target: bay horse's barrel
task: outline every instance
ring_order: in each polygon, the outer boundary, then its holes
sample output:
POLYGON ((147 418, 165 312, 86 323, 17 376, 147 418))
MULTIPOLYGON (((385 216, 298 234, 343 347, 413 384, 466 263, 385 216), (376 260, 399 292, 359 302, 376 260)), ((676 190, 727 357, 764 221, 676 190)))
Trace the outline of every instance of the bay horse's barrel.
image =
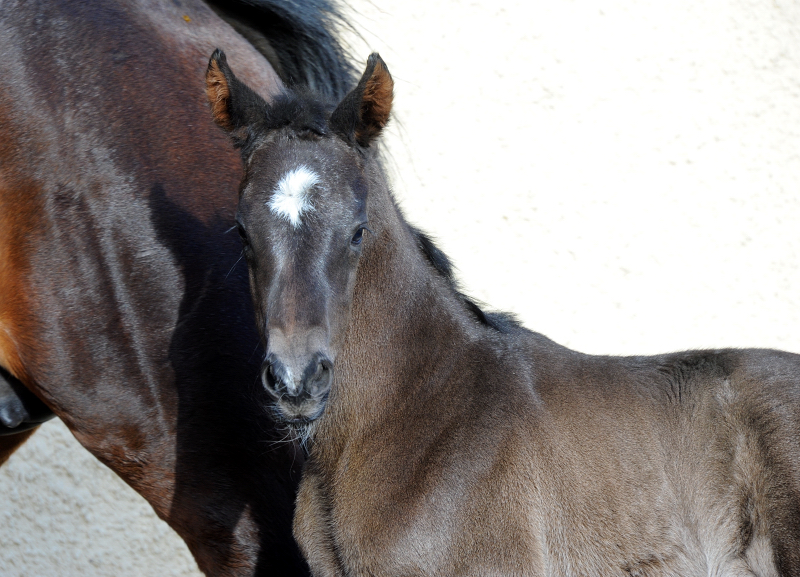
MULTIPOLYGON (((140 493, 187 543, 202 570, 213 575, 303 574, 306 570, 290 534, 290 522, 302 458, 292 445, 282 444, 265 407, 265 395, 257 383, 260 340, 253 324, 247 277, 233 225, 242 162, 211 122, 201 86, 209 52, 218 45, 235 54, 249 83, 268 100, 286 84, 311 85, 337 97, 348 80, 348 68, 332 30, 339 13, 328 0, 235 2, 169 1, 51 1, 5 2, 0 10, 0 49, 4 68, 0 80, 0 364, 7 425, 35 424, 41 408, 30 393, 60 418, 84 446, 140 493)), ((6 437, 6 453, 27 436, 6 437)))

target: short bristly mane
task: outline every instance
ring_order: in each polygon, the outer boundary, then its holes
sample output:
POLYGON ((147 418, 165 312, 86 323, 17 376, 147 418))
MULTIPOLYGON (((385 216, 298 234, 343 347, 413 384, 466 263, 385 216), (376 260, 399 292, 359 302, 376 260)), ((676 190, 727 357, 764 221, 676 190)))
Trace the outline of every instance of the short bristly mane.
POLYGON ((240 138, 234 137, 234 145, 241 150, 243 158, 249 157, 257 143, 259 135, 278 129, 289 129, 300 137, 313 135, 324 136, 330 134, 328 122, 334 104, 323 99, 309 91, 301 90, 287 90, 275 97, 268 107, 264 108, 263 117, 256 123, 248 128, 246 133, 240 138))
POLYGON ((498 312, 485 312, 478 303, 462 292, 454 273, 452 262, 444 252, 436 246, 430 236, 414 226, 407 224, 416 241, 418 247, 431 265, 448 284, 457 298, 462 301, 469 312, 482 324, 502 333, 510 333, 522 326, 512 313, 498 312))

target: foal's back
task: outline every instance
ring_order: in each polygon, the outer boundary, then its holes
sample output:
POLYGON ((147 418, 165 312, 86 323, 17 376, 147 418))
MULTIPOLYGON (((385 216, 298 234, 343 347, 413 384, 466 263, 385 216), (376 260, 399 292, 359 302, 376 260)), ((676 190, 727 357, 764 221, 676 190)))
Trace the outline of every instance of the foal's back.
MULTIPOLYGON (((525 400, 514 413, 508 472, 501 485, 522 490, 528 502, 510 515, 531 528, 528 537, 542 554, 542 572, 559 574, 706 575, 800 575, 800 409, 800 356, 775 351, 757 350, 698 351, 651 357, 602 357, 579 354, 558 346, 538 335, 530 335, 529 376, 506 383, 513 391, 510 397, 525 400)), ((491 515, 492 505, 489 501, 484 508, 491 515)))

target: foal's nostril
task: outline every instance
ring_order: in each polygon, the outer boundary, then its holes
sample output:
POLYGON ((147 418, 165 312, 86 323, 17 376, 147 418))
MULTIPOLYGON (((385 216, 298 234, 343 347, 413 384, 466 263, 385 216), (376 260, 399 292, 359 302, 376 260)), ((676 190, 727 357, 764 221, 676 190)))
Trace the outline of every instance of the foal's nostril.
POLYGON ((281 391, 286 389, 286 385, 284 377, 285 372, 282 368, 282 365, 276 360, 266 360, 262 366, 261 378, 263 385, 267 391, 273 394, 279 394, 281 391))
POLYGON ((331 386, 333 374, 333 363, 326 357, 320 354, 308 367, 305 374, 304 385, 307 392, 313 396, 319 396, 325 394, 331 386))

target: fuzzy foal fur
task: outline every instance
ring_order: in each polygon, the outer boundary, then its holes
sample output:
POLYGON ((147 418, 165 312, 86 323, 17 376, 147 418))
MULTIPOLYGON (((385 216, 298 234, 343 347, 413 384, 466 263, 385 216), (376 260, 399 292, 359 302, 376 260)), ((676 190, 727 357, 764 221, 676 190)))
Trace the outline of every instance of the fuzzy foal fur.
MULTIPOLYGON (((385 124, 391 100, 391 76, 374 55, 359 86, 337 105, 286 93, 274 109, 261 102, 251 125, 232 127, 249 135, 242 147, 247 169, 240 196, 239 224, 246 243, 252 291, 260 329, 266 339, 279 327, 283 340, 301 343, 290 350, 292 358, 310 358, 319 347, 333 360, 334 379, 328 397, 316 401, 320 419, 299 425, 312 438, 297 503, 293 532, 316 576, 429 575, 592 575, 601 576, 800 575, 800 356, 769 350, 694 351, 650 357, 593 356, 572 351, 503 317, 486 315, 454 288, 446 259, 429 240, 407 224, 391 195, 371 143, 385 124), (307 163, 322 179, 313 199, 317 209, 298 230, 289 230, 263 207, 278 178, 299 163, 307 163), (368 217, 369 234, 358 237, 362 208, 368 217), (312 331, 328 340, 302 349, 312 331)), ((301 411, 277 389, 276 413, 292 419, 301 411)))

